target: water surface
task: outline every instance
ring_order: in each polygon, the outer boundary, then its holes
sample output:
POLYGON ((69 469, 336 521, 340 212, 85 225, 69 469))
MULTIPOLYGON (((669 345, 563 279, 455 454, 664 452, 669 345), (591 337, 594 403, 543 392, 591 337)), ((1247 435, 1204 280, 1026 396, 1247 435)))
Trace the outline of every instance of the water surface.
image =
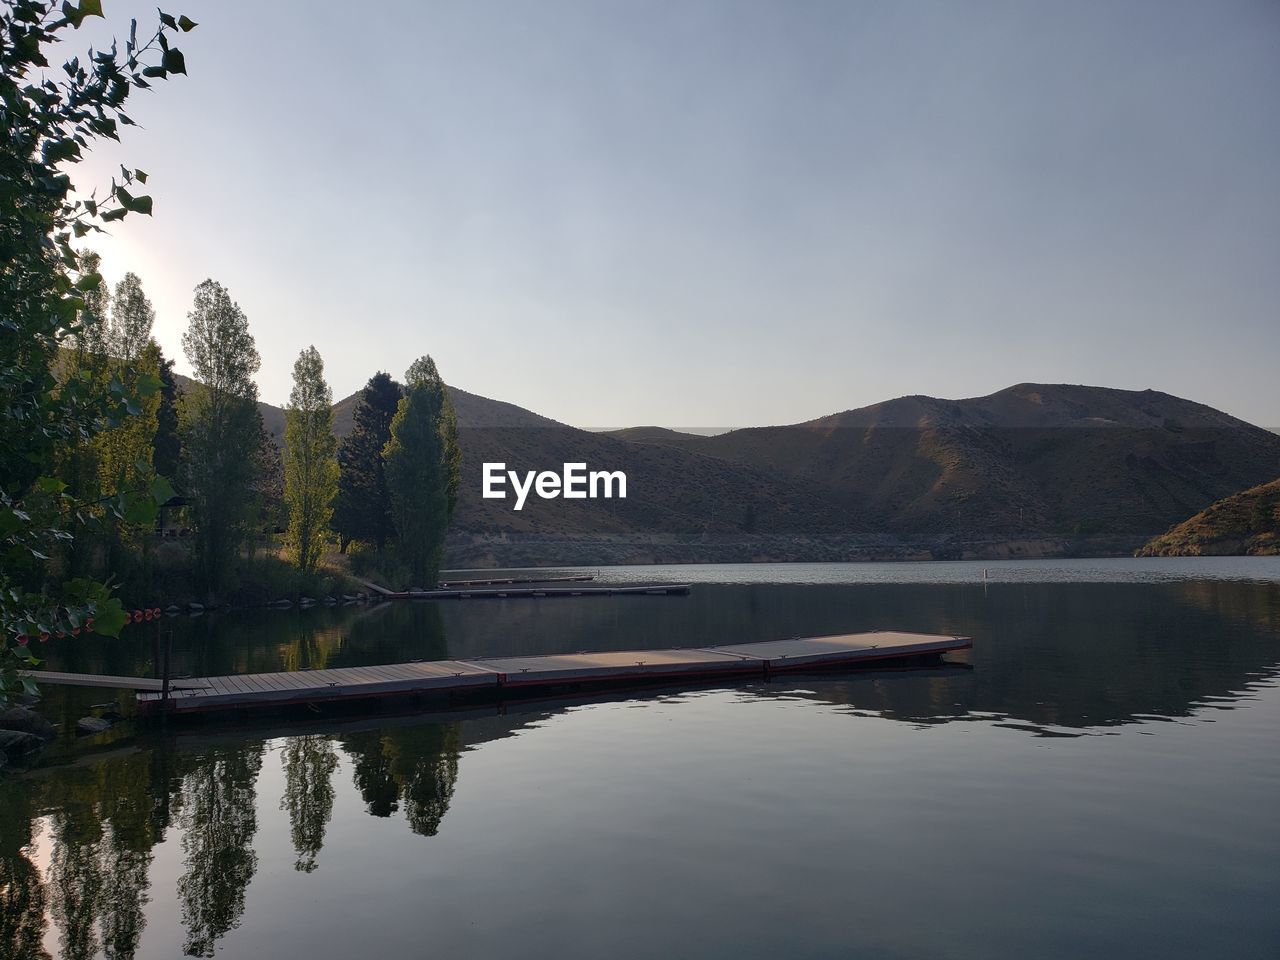
MULTIPOLYGON (((1167 561, 892 565, 608 569, 609 580, 704 578, 688 597, 633 597, 390 604, 381 607, 252 612, 167 620, 181 671, 211 673, 489 655, 733 642, 846 630, 887 628, 972 634, 976 647, 951 667, 808 677, 608 699, 515 704, 458 714, 394 715, 184 728, 164 734, 123 721, 99 744, 55 743, 48 767, 0 782, 0 956, 352 956, 893 957, 1273 957, 1280 948, 1280 831, 1274 813, 1280 799, 1280 578, 1273 562, 1220 560, 1188 566, 1167 561)), ((144 632, 119 640, 49 646, 51 667, 147 673, 152 637, 144 632)), ((103 691, 51 695, 50 712, 71 724, 103 691)))

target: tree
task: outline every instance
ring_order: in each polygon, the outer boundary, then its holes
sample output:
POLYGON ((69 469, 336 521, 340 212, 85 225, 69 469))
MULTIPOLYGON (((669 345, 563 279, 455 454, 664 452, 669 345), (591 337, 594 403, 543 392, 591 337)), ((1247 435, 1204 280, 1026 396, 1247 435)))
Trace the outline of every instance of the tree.
POLYGON ((158 374, 161 384, 159 394, 160 400, 156 415, 156 431, 153 443, 153 465, 156 472, 165 477, 174 478, 178 475, 181 453, 178 414, 178 388, 173 372, 173 361, 164 357, 162 351, 158 357, 158 374))
POLYGON ((335 458, 336 442, 333 432, 332 393, 323 376, 323 361, 313 345, 301 352, 294 366, 294 384, 286 410, 285 447, 285 498, 289 509, 288 544, 297 565, 306 575, 314 572, 322 551, 323 537, 333 512, 332 503, 337 492, 338 468, 335 458))
MULTIPOLYGON (((135 394, 143 378, 159 386, 160 350, 151 336, 155 313, 142 288, 140 279, 134 273, 127 273, 116 287, 111 303, 111 316, 103 331, 101 347, 105 350, 106 370, 109 377, 123 386, 126 393, 135 394)), ((144 474, 153 473, 153 443, 158 427, 158 413, 161 402, 160 389, 139 400, 137 414, 99 434, 95 439, 99 474, 99 487, 104 494, 113 495, 138 487, 144 474)), ((117 568, 121 561, 119 553, 123 541, 146 541, 150 524, 121 526, 108 518, 109 567, 117 568)))
POLYGON ((253 478, 250 488, 250 515, 251 533, 248 543, 248 557, 254 559, 260 541, 265 542, 287 523, 287 510, 284 499, 284 469, 282 453, 273 436, 267 430, 259 409, 254 429, 256 434, 252 468, 253 478))
POLYGON ((415 361, 407 371, 405 391, 390 426, 391 436, 385 449, 385 470, 393 517, 401 551, 415 582, 430 588, 436 586, 448 526, 455 507, 460 468, 456 418, 444 384, 432 359, 428 355, 415 361))
POLYGON ((233 561, 245 539, 251 506, 245 493, 254 481, 254 456, 258 443, 257 387, 252 378, 261 363, 245 314, 220 284, 210 279, 198 284, 183 347, 197 381, 183 394, 181 408, 184 446, 187 452, 185 480, 195 522, 195 552, 204 587, 215 592, 226 585, 233 561))
POLYGON ((384 450, 391 436, 390 426, 402 395, 402 388, 386 372, 377 372, 367 383, 354 410, 352 431, 342 440, 337 453, 340 475, 332 525, 339 536, 342 550, 353 540, 370 541, 380 553, 394 532, 389 495, 386 484, 384 450))
POLYGON ((112 300, 111 320, 106 329, 106 349, 108 354, 123 366, 131 365, 151 342, 155 313, 150 300, 146 297, 139 276, 128 271, 116 286, 112 300))
MULTIPOLYGON (((53 474, 60 449, 90 440, 102 427, 125 419, 137 405, 119 383, 102 390, 78 376, 59 383, 56 370, 60 350, 73 342, 88 311, 85 298, 103 284, 96 269, 83 270, 72 242, 132 213, 151 214, 152 198, 133 193, 147 174, 125 168, 103 198, 77 191, 68 170, 100 138, 119 139, 119 126, 134 123, 123 107, 132 92, 170 74, 186 72, 184 55, 169 43, 169 34, 194 29, 194 21, 165 14, 150 40, 140 43, 133 28, 125 45, 70 59, 60 71, 53 71, 44 53, 89 16, 102 16, 99 1, 10 0, 0 14, 0 307, 0 554, 0 703, 18 686, 16 666, 32 660, 26 647, 30 638, 57 632, 77 633, 90 622, 97 632, 115 634, 124 623, 124 610, 103 584, 84 579, 55 583, 50 558, 60 545, 74 539, 83 519, 81 504, 53 474)), ((168 486, 151 477, 146 490, 105 502, 101 507, 119 514, 154 512, 156 500, 168 498, 168 486)))

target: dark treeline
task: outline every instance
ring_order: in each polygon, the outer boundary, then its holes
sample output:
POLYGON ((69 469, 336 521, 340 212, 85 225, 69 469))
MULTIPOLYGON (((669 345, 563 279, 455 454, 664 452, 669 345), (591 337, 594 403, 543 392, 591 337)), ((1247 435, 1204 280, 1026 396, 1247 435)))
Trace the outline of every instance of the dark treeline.
MULTIPOLYGON (((283 453, 270 442, 258 411, 254 376, 261 362, 245 315, 222 284, 209 279, 197 286, 182 345, 195 385, 180 391, 173 367, 152 336, 155 315, 140 278, 129 272, 112 291, 103 281, 97 256, 83 248, 94 235, 128 217, 153 215, 148 172, 126 166, 101 189, 72 181, 76 166, 99 143, 134 127, 132 93, 187 74, 187 60, 175 41, 199 26, 191 18, 160 12, 151 31, 132 21, 124 38, 96 50, 77 47, 57 68, 50 63, 86 20, 104 16, 100 2, 17 0, 0 8, 0 336, 0 704, 35 685, 19 671, 34 664, 32 642, 89 631, 115 636, 130 618, 121 601, 147 607, 180 599, 249 601, 336 588, 336 573, 321 569, 341 476, 332 427, 331 394, 315 347, 304 349, 295 364, 283 453)), ((425 357, 411 365, 382 446, 347 454, 347 468, 378 480, 385 527, 343 530, 342 545, 369 543, 376 568, 429 585, 435 575, 457 485, 456 425, 435 366, 425 357)))
MULTIPOLYGON (((360 396, 353 432, 339 445, 333 431, 332 395, 319 351, 309 345, 296 360, 282 448, 264 427, 254 377, 261 363, 246 315, 222 284, 208 279, 197 286, 182 343, 193 377, 183 389, 153 335, 155 313, 138 276, 128 272, 112 292, 104 284, 88 296, 78 332, 56 358, 56 379, 105 393, 118 388, 138 397, 130 417, 91 436, 59 447, 55 473, 88 523, 83 534, 67 541, 49 571, 52 576, 114 577, 129 600, 138 604, 184 598, 257 600, 338 589, 339 570, 322 562, 329 545, 356 555, 360 572, 433 586, 456 496, 458 457, 455 417, 434 362, 427 356, 411 365, 403 386, 381 371, 372 377, 360 396), (155 473, 170 479, 173 492, 154 520, 147 514, 117 516, 105 505, 155 473)), ((89 251, 81 257, 84 271, 98 272, 99 256, 89 251)))

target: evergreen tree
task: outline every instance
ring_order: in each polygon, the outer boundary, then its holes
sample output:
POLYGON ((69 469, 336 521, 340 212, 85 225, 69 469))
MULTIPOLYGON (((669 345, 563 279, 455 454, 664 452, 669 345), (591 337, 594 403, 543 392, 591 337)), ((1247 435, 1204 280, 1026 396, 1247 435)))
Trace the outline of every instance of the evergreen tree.
POLYGON ((244 541, 252 505, 245 493, 255 480, 254 454, 259 444, 257 388, 252 378, 261 362, 244 313, 219 283, 208 279, 197 286, 188 330, 183 337, 183 347, 197 381, 182 396, 181 415, 186 460, 185 478, 195 523, 196 558, 205 588, 215 592, 227 583, 230 567, 244 541))
POLYGON ((288 521, 284 495, 284 463, 281 449, 266 427, 258 409, 255 430, 257 436, 253 457, 253 479, 250 489, 250 521, 251 533, 248 543, 248 555, 251 559, 255 556, 259 544, 269 542, 272 535, 283 531, 288 521))
POLYGON ((156 419, 156 431, 153 443, 153 466, 158 474, 170 478, 178 477, 181 451, 178 416, 178 389, 173 370, 174 362, 164 357, 162 351, 158 356, 158 373, 161 384, 156 419))
POLYGON ((296 563, 303 572, 309 574, 314 571, 321 555, 324 535, 333 511, 332 503, 337 492, 338 468, 335 458, 336 442, 333 432, 332 392, 323 377, 323 361, 313 345, 301 352, 294 366, 294 384, 286 411, 285 446, 285 498, 289 511, 288 544, 296 563))
POLYGON ((391 436, 390 426, 402 395, 401 387, 386 372, 377 372, 367 383, 355 408, 353 429, 341 442, 337 455, 340 468, 339 483, 332 524, 340 539, 340 546, 344 551, 349 541, 370 541, 381 552, 394 531, 385 475, 384 450, 391 436))
POLYGON ((444 384, 432 359, 427 355, 414 362, 406 373, 405 394, 391 423, 391 437, 385 449, 385 472, 400 549, 415 582, 431 589, 436 585, 448 526, 455 507, 460 468, 456 418, 444 384))

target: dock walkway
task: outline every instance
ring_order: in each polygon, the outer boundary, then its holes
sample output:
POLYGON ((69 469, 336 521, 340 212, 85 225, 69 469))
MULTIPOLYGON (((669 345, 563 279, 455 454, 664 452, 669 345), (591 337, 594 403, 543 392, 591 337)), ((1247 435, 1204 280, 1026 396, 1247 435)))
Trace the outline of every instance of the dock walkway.
POLYGON ((972 640, 964 637, 881 631, 874 632, 703 647, 438 661, 184 679, 182 689, 172 689, 166 708, 159 692, 145 691, 136 694, 142 712, 165 710, 179 714, 235 709, 274 708, 342 700, 423 694, 452 698, 458 696, 501 697, 505 689, 519 695, 571 686, 605 687, 668 682, 692 682, 723 678, 763 679, 780 672, 851 668, 871 662, 938 656, 949 651, 971 648, 972 640))

